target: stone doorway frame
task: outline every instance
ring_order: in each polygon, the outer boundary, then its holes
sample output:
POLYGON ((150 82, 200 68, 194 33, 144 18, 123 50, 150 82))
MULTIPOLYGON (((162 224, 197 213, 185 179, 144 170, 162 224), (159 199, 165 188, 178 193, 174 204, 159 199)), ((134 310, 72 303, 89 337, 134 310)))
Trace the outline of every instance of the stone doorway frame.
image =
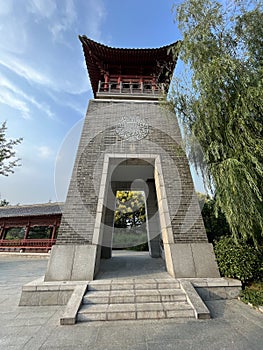
POLYGON ((175 277, 174 267, 172 253, 170 248, 170 244, 174 245, 174 240, 169 211, 163 175, 160 155, 152 154, 134 154, 105 154, 100 185, 94 230, 93 236, 92 245, 97 246, 95 274, 99 271, 101 252, 100 252, 103 240, 103 219, 104 205, 108 190, 108 186, 110 182, 108 177, 109 175, 109 169, 111 160, 117 160, 124 161, 130 159, 138 159, 146 161, 150 161, 153 165, 154 175, 154 181, 156 192, 158 207, 160 226, 164 248, 165 258, 165 263, 167 271, 172 277, 175 277))

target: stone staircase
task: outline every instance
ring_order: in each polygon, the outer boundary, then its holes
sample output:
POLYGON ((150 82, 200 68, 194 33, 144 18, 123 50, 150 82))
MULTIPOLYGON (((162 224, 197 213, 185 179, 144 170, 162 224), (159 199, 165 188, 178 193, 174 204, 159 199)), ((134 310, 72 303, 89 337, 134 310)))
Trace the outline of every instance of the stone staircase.
POLYGON ((77 322, 117 320, 153 319, 178 318, 195 318, 195 313, 193 307, 188 303, 186 293, 181 289, 179 281, 171 279, 125 279, 116 280, 97 280, 93 281, 88 284, 88 289, 82 300, 82 302, 76 318, 77 322))

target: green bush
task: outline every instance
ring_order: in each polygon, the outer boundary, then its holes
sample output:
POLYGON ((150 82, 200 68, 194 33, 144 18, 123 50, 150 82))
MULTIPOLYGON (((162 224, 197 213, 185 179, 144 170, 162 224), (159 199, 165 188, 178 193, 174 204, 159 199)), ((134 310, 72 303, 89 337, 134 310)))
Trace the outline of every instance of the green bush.
POLYGON ((253 247, 242 241, 236 243, 233 238, 229 237, 222 237, 219 241, 215 243, 215 247, 214 247, 216 258, 221 275, 227 277, 240 279, 244 283, 249 281, 258 280, 262 279, 263 268, 262 257, 262 252, 258 251, 253 247))
POLYGON ((261 283, 254 283, 250 285, 245 287, 245 289, 241 291, 240 296, 241 300, 246 303, 250 303, 255 306, 258 306, 263 305, 263 284, 261 283))
POLYGON ((129 229, 124 228, 122 229, 118 229, 118 231, 115 230, 113 237, 113 248, 118 248, 120 249, 125 248, 129 248, 142 245, 143 244, 148 241, 146 232, 142 232, 136 233, 129 229))

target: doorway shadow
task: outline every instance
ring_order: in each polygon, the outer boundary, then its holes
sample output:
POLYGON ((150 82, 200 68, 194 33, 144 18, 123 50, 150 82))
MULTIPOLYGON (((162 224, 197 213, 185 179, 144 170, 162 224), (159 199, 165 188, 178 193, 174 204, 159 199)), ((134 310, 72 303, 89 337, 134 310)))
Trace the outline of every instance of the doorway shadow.
POLYGON ((171 278, 171 276, 167 273, 164 260, 161 258, 151 258, 148 252, 140 252, 125 250, 112 250, 112 259, 101 259, 99 271, 95 279, 97 280, 106 279, 116 279, 145 278, 143 279, 152 278, 171 278))

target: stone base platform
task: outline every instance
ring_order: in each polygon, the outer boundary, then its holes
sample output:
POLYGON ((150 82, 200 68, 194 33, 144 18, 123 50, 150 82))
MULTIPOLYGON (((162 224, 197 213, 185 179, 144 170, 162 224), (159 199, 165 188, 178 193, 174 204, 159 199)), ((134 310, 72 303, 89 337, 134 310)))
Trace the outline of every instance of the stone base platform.
MULTIPOLYGON (((23 286, 19 306, 36 306, 59 305, 67 305, 64 315, 60 319, 60 324, 74 324, 77 319, 78 312, 83 302, 86 291, 91 289, 95 281, 75 281, 44 282, 44 277, 33 281, 23 286)), ((172 278, 168 280, 172 283, 177 283, 186 296, 188 302, 191 306, 193 310, 195 318, 209 318, 209 310, 206 309, 205 301, 224 299, 233 299, 237 298, 241 289, 241 282, 237 280, 224 278, 190 278, 174 279, 172 278)), ((108 283, 110 286, 117 283, 119 286, 128 282, 122 279, 113 279, 111 280, 99 280, 98 283, 108 283)), ((144 283, 142 278, 140 283, 144 283)), ((121 293, 122 288, 120 288, 119 292, 121 293)))

